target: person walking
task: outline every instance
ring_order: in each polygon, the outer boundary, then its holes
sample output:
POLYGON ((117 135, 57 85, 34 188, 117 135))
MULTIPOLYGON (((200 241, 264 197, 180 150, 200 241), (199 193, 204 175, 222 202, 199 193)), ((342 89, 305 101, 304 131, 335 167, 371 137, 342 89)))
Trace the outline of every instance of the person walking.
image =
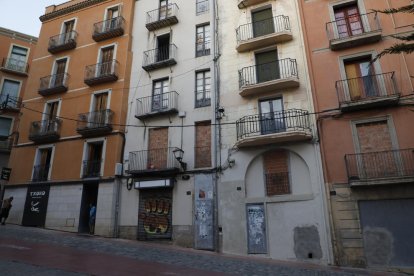
POLYGON ((89 214, 89 232, 92 236, 94 233, 95 222, 96 216, 96 209, 95 205, 91 203, 90 205, 89 214))
POLYGON ((5 225, 5 223, 8 217, 10 209, 11 209, 12 205, 13 197, 11 197, 7 199, 3 199, 0 214, 0 219, 1 225, 5 225))

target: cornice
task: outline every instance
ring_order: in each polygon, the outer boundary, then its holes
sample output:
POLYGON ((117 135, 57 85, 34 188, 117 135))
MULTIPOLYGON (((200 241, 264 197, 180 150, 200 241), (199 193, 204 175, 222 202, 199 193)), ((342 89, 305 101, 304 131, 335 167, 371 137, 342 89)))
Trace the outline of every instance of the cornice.
POLYGON ((25 34, 12 30, 0 27, 0 35, 2 35, 13 38, 28 42, 32 42, 36 43, 38 40, 38 38, 30 35, 25 34))
POLYGON ((86 0, 84 1, 76 4, 60 9, 54 11, 43 15, 39 17, 40 21, 43 22, 72 12, 91 6, 99 3, 107 1, 108 0, 86 0))

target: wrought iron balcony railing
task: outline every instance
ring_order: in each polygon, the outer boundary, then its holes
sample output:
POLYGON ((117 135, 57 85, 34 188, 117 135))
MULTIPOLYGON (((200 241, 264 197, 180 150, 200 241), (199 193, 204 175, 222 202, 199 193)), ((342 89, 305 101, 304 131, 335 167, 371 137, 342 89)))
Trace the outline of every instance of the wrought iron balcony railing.
POLYGON ((291 78, 298 78, 297 64, 295 59, 285 58, 287 59, 278 60, 271 62, 242 68, 239 72, 239 87, 249 86, 269 81, 279 80, 291 78))
POLYGON ((179 9, 177 5, 178 4, 170 3, 172 4, 165 5, 160 7, 160 8, 147 12, 146 24, 146 28, 150 31, 152 31, 163 27, 170 26, 179 22, 177 17, 179 9))
POLYGON ((201 107, 210 106, 211 104, 211 91, 209 90, 202 90, 200 91, 196 91, 195 106, 196 108, 201 107))
POLYGON ((27 75, 29 68, 29 66, 27 62, 16 59, 10 58, 3 58, 1 68, 4 71, 21 75, 27 75))
POLYGON ((93 39, 96 41, 100 41, 111 38, 123 35, 124 33, 125 23, 125 19, 121 16, 118 17, 99 22, 94 24, 94 26, 93 39))
POLYGON ((164 148, 148 150, 137 151, 129 153, 129 167, 128 172, 134 174, 147 172, 148 173, 155 172, 153 173, 173 171, 178 171, 180 167, 180 164, 174 156, 173 152, 177 148, 173 148, 164 148))
POLYGON ((36 121, 31 123, 31 126, 29 134, 29 139, 35 142, 50 142, 58 140, 60 137, 60 133, 62 121, 61 119, 54 118, 56 119, 51 119, 40 121, 36 121))
POLYGON ((77 37, 77 33, 76 31, 72 31, 70 32, 69 32, 53 36, 49 39, 48 51, 53 54, 56 53, 66 50, 68 50, 76 48, 77 42, 76 43, 77 37))
POLYGON ((103 110, 86 113, 79 114, 78 118, 77 127, 77 132, 84 136, 92 136, 101 135, 112 131, 112 125, 113 111, 106 109, 108 110, 103 110))
POLYGON ((51 165, 48 164, 44 165, 38 165, 34 166, 33 171, 32 182, 37 182, 48 181, 48 178, 50 166, 51 165))
POLYGON ((162 46, 158 48, 150 50, 144 52, 144 56, 142 68, 147 71, 174 65, 177 63, 176 60, 177 48, 175 44, 171 44, 166 46, 162 46))
POLYGON ((387 100, 391 100, 393 102, 398 101, 399 94, 396 83, 394 71, 389 73, 377 74, 337 81, 335 85, 339 102, 341 108, 347 108, 354 103, 357 103, 371 105, 387 104, 387 100))
POLYGON ((14 142, 14 138, 12 137, 8 137, 4 139, 0 139, 0 152, 10 152, 12 148, 14 142))
POLYGON ((355 182, 373 181, 383 179, 397 179, 396 183, 398 183, 398 178, 414 178, 414 149, 403 149, 399 150, 394 150, 375 152, 352 154, 345 155, 346 169, 347 169, 348 179, 350 183, 355 182))
POLYGON ((310 123, 309 112, 304 110, 296 109, 291 109, 283 111, 245 116, 236 121, 237 140, 274 133, 279 133, 295 131, 311 131, 310 123))
POLYGON ((20 109, 21 108, 22 100, 20 97, 15 97, 11 96, 8 94, 1 94, 0 97, 0 110, 4 109, 9 110, 11 111, 20 109))
POLYGON ((291 31, 290 21, 288 16, 281 15, 275 17, 242 25, 237 28, 236 31, 237 39, 238 43, 270 34, 276 33, 287 32, 291 31))
POLYGON ((137 106, 136 117, 139 119, 144 119, 142 118, 150 117, 162 114, 177 113, 178 111, 178 94, 175 90, 170 92, 164 93, 141 98, 137 99, 137 106))
POLYGON ((111 60, 111 61, 99 63, 97 64, 86 66, 85 73, 84 82, 88 85, 93 85, 102 83, 111 82, 118 80, 118 64, 119 64, 117 60, 111 60))
POLYGON ((83 163, 82 177, 84 178, 99 177, 101 176, 101 168, 103 161, 104 160, 84 160, 83 163))
POLYGON ((44 77, 40 79, 40 86, 38 90, 39 94, 43 95, 41 96, 46 96, 58 93, 65 92, 69 89, 67 84, 69 79, 69 75, 67 73, 63 73, 61 74, 56 74, 44 77))
POLYGON ((371 13, 363 14, 357 14, 349 16, 330 22, 326 23, 326 30, 328 38, 330 42, 330 46, 332 50, 337 50, 354 46, 360 45, 366 43, 371 43, 377 41, 381 39, 381 28, 378 15, 375 11, 371 13), (346 43, 350 40, 353 40, 348 43, 346 43))

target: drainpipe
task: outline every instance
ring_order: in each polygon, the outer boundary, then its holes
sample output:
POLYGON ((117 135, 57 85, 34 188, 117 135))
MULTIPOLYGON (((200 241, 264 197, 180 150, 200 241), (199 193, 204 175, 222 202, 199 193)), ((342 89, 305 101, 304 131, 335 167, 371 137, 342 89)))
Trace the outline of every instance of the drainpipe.
MULTIPOLYGON (((113 237, 118 239, 119 235, 119 217, 120 201, 121 193, 120 193, 122 185, 122 176, 120 177, 115 176, 115 205, 114 216, 113 237)), ((117 133, 123 138, 122 144, 120 158, 119 163, 123 164, 124 156, 124 152, 126 140, 125 134, 126 133, 122 132, 117 133)))

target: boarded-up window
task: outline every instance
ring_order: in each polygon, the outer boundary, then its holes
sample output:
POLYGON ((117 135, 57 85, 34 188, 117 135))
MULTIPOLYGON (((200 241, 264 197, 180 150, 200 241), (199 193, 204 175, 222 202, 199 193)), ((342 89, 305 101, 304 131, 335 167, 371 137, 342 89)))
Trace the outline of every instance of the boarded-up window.
POLYGON ((284 150, 276 150, 274 151, 266 152, 263 157, 264 161, 265 185, 266 185, 266 195, 269 196, 286 194, 290 194, 289 172, 288 163, 288 152, 284 150))
POLYGON ((211 124, 209 120, 208 122, 204 122, 196 123, 196 127, 195 156, 195 168, 211 167, 211 124))
POLYGON ((168 165, 167 163, 168 157, 168 128, 155 128, 149 130, 148 159, 148 169, 166 169, 168 165))

